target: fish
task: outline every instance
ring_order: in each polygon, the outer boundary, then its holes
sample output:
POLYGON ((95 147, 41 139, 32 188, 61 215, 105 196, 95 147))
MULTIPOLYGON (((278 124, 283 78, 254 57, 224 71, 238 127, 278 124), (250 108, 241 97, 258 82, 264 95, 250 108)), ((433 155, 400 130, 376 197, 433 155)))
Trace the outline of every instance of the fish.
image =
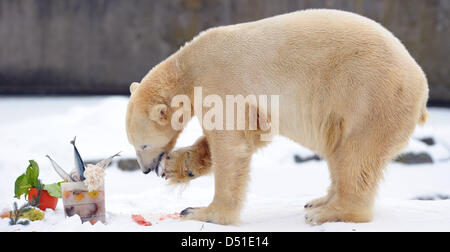
POLYGON ((115 154, 97 163, 96 165, 102 168, 103 169, 104 169, 111 163, 114 158, 115 157, 120 156, 120 153, 122 152, 119 152, 115 154))
POLYGON ((70 142, 74 147, 74 152, 75 170, 77 174, 78 172, 79 181, 81 181, 85 180, 84 173, 85 169, 85 165, 75 145, 76 137, 74 137, 74 139, 70 142))
POLYGON ((65 180, 63 181, 70 182, 74 182, 75 180, 64 170, 48 155, 45 156, 50 160, 50 161, 54 169, 61 178, 65 180))

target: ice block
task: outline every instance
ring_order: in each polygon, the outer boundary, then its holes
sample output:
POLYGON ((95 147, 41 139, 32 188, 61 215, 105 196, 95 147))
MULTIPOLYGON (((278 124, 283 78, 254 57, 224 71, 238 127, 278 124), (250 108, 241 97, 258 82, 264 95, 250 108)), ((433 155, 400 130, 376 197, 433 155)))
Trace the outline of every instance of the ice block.
POLYGON ((82 223, 89 221, 93 224, 98 221, 105 223, 105 198, 104 185, 98 190, 87 191, 89 190, 83 182, 66 182, 61 184, 65 216, 70 217, 76 214, 80 216, 82 223))

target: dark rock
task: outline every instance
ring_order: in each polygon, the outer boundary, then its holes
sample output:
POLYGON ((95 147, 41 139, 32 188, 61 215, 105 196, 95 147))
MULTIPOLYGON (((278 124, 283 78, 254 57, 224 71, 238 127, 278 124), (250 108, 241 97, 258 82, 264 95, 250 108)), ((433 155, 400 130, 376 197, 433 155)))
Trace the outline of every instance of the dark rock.
POLYGON ((313 160, 319 161, 322 159, 317 155, 315 155, 303 158, 297 154, 295 155, 294 156, 294 160, 296 163, 300 163, 307 162, 313 160))
POLYGON ((431 201, 438 200, 448 200, 450 199, 450 195, 437 194, 435 195, 431 195, 419 196, 412 199, 414 200, 431 201))
POLYGON ((395 159, 394 161, 397 162, 410 165, 415 164, 424 164, 433 163, 433 160, 429 154, 424 152, 420 152, 422 153, 406 153, 402 154, 395 159))
POLYGON ((419 139, 418 140, 428 145, 429 146, 431 146, 435 145, 435 141, 433 137, 428 137, 419 139))
POLYGON ((118 162, 118 167, 120 170, 127 171, 134 171, 139 170, 139 165, 136 159, 120 159, 118 162))

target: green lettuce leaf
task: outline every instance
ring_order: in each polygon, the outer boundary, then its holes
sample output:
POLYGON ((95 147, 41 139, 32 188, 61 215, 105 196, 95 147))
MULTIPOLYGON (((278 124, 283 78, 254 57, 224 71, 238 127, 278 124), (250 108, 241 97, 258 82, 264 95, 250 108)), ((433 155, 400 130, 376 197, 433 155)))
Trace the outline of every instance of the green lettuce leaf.
POLYGON ((31 189, 31 185, 28 183, 28 179, 26 176, 26 174, 23 174, 17 178, 15 182, 15 198, 20 199, 21 195, 24 195, 25 193, 25 197, 27 196, 30 189, 31 189))
POLYGON ((39 167, 37 163, 33 160, 29 160, 30 163, 28 167, 27 168, 25 175, 27 178, 29 186, 30 185, 33 187, 37 187, 39 183, 38 181, 39 171, 39 167))
POLYGON ((40 183, 38 179, 39 173, 39 167, 37 163, 33 160, 29 160, 29 164, 27 168, 25 173, 18 177, 15 182, 15 198, 20 199, 21 195, 25 195, 25 199, 27 199, 28 194, 32 187, 38 187, 40 183))
POLYGON ((64 182, 64 181, 60 182, 51 184, 46 184, 43 189, 47 191, 51 196, 59 198, 62 198, 62 192, 60 184, 64 182))

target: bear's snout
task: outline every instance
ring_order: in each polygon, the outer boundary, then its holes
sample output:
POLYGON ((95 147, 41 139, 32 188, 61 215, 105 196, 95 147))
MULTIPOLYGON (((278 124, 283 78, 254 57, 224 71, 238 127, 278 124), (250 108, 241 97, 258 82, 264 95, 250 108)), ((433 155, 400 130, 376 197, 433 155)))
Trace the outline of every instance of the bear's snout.
POLYGON ((161 168, 160 165, 162 159, 165 154, 165 152, 157 153, 159 154, 155 157, 157 158, 150 159, 150 163, 147 158, 146 160, 144 153, 137 151, 137 160, 139 165, 141 169, 144 174, 147 174, 154 170, 155 170, 158 176, 162 176, 161 175, 163 172, 162 166, 161 168))

